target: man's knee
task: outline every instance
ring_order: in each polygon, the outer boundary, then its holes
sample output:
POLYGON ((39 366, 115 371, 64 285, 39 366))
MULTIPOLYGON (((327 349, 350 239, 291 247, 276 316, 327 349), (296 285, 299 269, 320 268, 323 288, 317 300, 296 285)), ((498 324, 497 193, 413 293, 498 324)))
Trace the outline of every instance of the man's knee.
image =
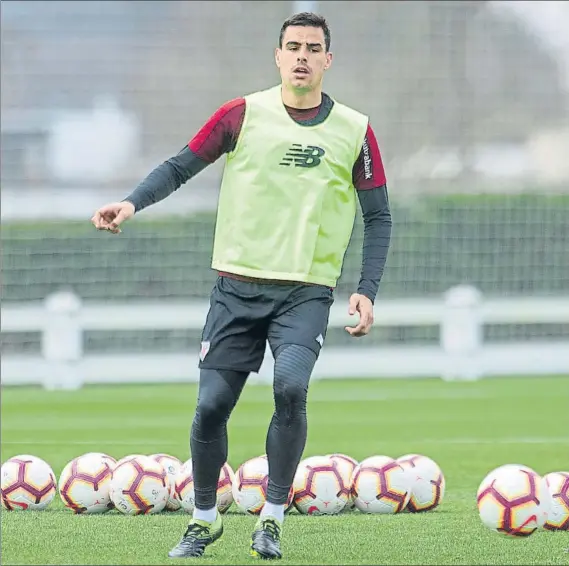
POLYGON ((221 371, 207 369, 201 371, 198 401, 194 421, 194 425, 202 431, 215 430, 226 423, 236 403, 239 393, 233 384, 227 381, 227 376, 223 376, 221 371))
POLYGON ((295 407, 304 407, 306 400, 309 382, 312 371, 317 358, 315 353, 311 350, 303 346, 294 345, 290 345, 282 348, 276 357, 275 363, 274 384, 274 394, 277 411, 282 408, 295 407))
POLYGON ((220 399, 212 398, 206 397, 208 398, 202 398, 198 403, 194 420, 200 428, 207 429, 213 428, 226 421, 228 416, 226 408, 227 404, 222 402, 220 399))
POLYGON ((305 403, 307 395, 307 385, 297 382, 281 382, 275 383, 274 392, 275 404, 278 409, 282 407, 293 406, 299 406, 305 403))

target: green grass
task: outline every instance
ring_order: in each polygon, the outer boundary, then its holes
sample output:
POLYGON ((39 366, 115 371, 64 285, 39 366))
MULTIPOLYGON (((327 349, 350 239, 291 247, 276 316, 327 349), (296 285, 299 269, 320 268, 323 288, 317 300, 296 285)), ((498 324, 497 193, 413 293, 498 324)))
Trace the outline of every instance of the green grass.
MULTIPOLYGON (((375 453, 396 457, 409 452, 423 453, 438 461, 448 481, 445 499, 437 510, 420 515, 368 516, 355 512, 333 517, 287 516, 283 538, 284 564, 569 564, 569 533, 539 531, 527 539, 511 539, 487 530, 480 522, 475 503, 475 491, 486 472, 503 463, 525 463, 541 473, 569 469, 569 377, 491 379, 473 383, 445 383, 439 380, 361 380, 313 382, 309 397, 309 437, 304 456, 342 451, 360 460, 375 453)), ((49 462, 57 475, 71 458, 88 451, 105 451, 117 458, 130 453, 168 452, 184 460, 188 458, 188 433, 195 405, 196 387, 189 385, 89 387, 77 392, 50 392, 29 388, 4 388, 2 396, 2 461, 21 453, 35 454, 49 462)), ((2 564, 168 564, 167 551, 177 542, 189 518, 181 512, 140 517, 126 517, 115 511, 103 516, 76 516, 62 506, 58 496, 50 508, 42 512, 1 512, 2 564)), ((273 410, 270 387, 247 386, 229 425, 230 463, 235 469, 246 459, 263 453, 266 430, 273 410)), ((255 518, 241 515, 233 508, 225 518, 225 534, 200 562, 206 564, 249 564, 248 545, 255 518)))

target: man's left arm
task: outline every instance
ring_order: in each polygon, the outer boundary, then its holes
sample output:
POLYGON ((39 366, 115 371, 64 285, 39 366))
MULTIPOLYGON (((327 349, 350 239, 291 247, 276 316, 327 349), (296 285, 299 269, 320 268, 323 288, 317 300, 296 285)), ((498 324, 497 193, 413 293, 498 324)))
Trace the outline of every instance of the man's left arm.
POLYGON ((360 313, 360 322, 354 327, 345 327, 347 331, 353 336, 359 337, 368 334, 373 323, 373 304, 377 294, 387 258, 390 244, 392 223, 384 168, 378 144, 372 128, 369 124, 360 155, 353 168, 353 184, 356 189, 361 207, 364 223, 364 236, 362 254, 362 268, 357 292, 350 297, 349 314, 360 313))

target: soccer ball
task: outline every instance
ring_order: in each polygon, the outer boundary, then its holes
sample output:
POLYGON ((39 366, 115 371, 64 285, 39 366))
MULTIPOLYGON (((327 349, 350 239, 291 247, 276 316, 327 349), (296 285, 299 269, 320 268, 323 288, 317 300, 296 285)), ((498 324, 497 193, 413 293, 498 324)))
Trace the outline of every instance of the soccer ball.
POLYGON ((328 515, 338 514, 343 510, 350 500, 350 475, 343 474, 341 469, 329 456, 322 456, 317 458, 308 458, 308 463, 301 461, 298 467, 293 481, 294 495, 294 505, 301 514, 328 515))
POLYGON ((301 460, 301 461, 299 464, 301 463, 305 465, 310 465, 312 461, 318 461, 322 458, 326 456, 322 455, 314 455, 301 460))
MULTIPOLYGON (((117 460, 113 457, 105 453, 95 452, 90 452, 83 455, 84 456, 89 456, 93 455, 100 456, 108 464, 111 471, 113 471, 117 464, 117 460)), ((113 509, 114 505, 111 500, 109 503, 109 509, 113 509)))
POLYGON ((105 453, 95 452, 91 452, 84 454, 83 457, 90 456, 98 456, 102 458, 109 466, 112 470, 116 466, 117 462, 118 461, 114 458, 105 453))
POLYGON ((551 497, 551 508, 543 528, 550 530, 560 530, 569 531, 569 472, 553 472, 543 476, 551 497))
POLYGON ((443 501, 445 490, 445 478, 439 466, 431 459, 423 455, 409 454, 396 459, 403 468, 408 470, 411 476, 412 486, 410 498, 406 508, 409 512, 421 512, 431 510, 437 507, 443 501))
POLYGON ((85 513, 87 514, 104 513, 112 508, 109 491, 112 474, 112 469, 105 457, 96 453, 91 453, 73 459, 66 465, 60 475, 58 488, 60 496, 65 506, 71 509, 77 514, 85 513))
POLYGON ((268 479, 268 461, 266 456, 259 456, 248 460, 241 465, 236 472, 235 479, 232 490, 235 503, 240 510, 246 513, 255 515, 259 514, 265 504, 268 479))
POLYGON ((166 472, 161 464, 147 456, 138 456, 117 464, 113 471, 110 486, 110 498, 116 508, 122 513, 129 515, 152 514, 161 512, 165 507, 170 494, 169 485, 166 472))
MULTIPOLYGON (((232 488, 234 501, 239 509, 243 512, 249 514, 256 515, 260 514, 266 500, 267 487, 268 483, 268 458, 264 455, 246 461, 239 467, 236 473, 232 488)), ((287 509, 292 505, 294 494, 294 489, 292 485, 286 505, 287 509)))
POLYGON ((168 500, 165 507, 165 510, 170 511, 175 511, 181 508, 180 501, 176 498, 175 491, 175 487, 177 475, 178 475, 182 466, 182 462, 177 458, 167 454, 155 454, 150 456, 153 459, 162 465, 167 474, 170 493, 168 500))
POLYGON ((221 470, 217 490, 217 507, 222 514, 228 511, 233 502, 233 495, 232 488, 235 477, 234 471, 226 461, 221 470))
MULTIPOLYGON (((175 484, 175 496, 184 511, 188 513, 193 513, 195 506, 195 496, 193 476, 193 467, 191 457, 182 466, 176 477, 175 484)), ((230 507, 233 502, 232 486, 234 479, 234 472, 227 462, 221 467, 216 496, 216 505, 220 513, 225 513, 230 507)))
POLYGON ((412 484, 409 473, 395 460, 387 456, 371 456, 364 460, 355 468, 352 479, 352 492, 356 508, 365 513, 393 514, 402 511, 406 506, 410 498, 412 484))
POLYGON ((126 456, 125 456, 114 463, 114 469, 118 468, 120 466, 124 463, 136 458, 143 457, 141 458, 147 457, 147 456, 140 454, 131 454, 126 456))
POLYGON ((514 536, 529 536, 544 525, 551 505, 551 500, 545 480, 529 467, 512 464, 508 464, 491 471, 482 481, 477 492, 477 503, 481 520, 490 529, 503 534, 514 536))
MULTIPOLYGON (((356 460, 347 455, 339 453, 336 453, 328 455, 339 469, 343 477, 348 479, 348 484, 351 489, 351 480, 354 471, 358 464, 356 460)), ((349 498, 345 508, 346 511, 354 508, 354 497, 350 488, 349 498)))
POLYGON ((44 510, 53 500, 56 493, 56 478, 51 467, 43 459, 30 455, 19 455, 11 458, 2 465, 0 470, 1 480, 1 486, 0 490, 2 505, 8 510, 44 510))
POLYGON ((334 453, 326 456, 335 461, 337 466, 342 468, 342 470, 347 472, 351 476, 354 470, 358 466, 358 461, 351 457, 345 454, 339 453, 334 453))

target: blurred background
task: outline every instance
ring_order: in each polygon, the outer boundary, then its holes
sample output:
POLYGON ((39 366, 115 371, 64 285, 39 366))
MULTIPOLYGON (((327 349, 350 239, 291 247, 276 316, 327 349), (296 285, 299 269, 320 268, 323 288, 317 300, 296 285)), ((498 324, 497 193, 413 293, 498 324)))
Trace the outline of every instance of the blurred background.
MULTIPOLYGON (((168 355, 183 355, 194 372, 204 311, 216 274, 209 267, 222 158, 169 198, 137 216, 119 237, 96 232, 88 222, 100 205, 124 198, 156 165, 177 153, 223 102, 278 83, 273 55, 282 22, 298 9, 313 8, 330 21, 334 64, 325 81, 325 92, 369 115, 384 157, 394 222, 392 246, 375 311, 380 321, 383 305, 400 305, 406 314, 374 329, 373 335, 355 344, 338 324, 329 330, 327 349, 345 348, 353 362, 365 351, 365 360, 383 374, 393 373, 401 360, 422 348, 438 349, 442 334, 436 317, 421 321, 421 306, 438 305, 448 288, 466 284, 478 289, 482 296, 521 314, 484 324, 482 340, 489 345, 514 344, 520 353, 529 345, 558 345, 554 366, 569 371, 565 348, 569 351, 569 43, 569 2, 424 1, 420 2, 257 2, 113 1, 11 1, 2 3, 1 70, 2 370, 3 382, 41 381, 41 359, 45 358, 43 300, 61 288, 73 292, 85 307, 109 307, 129 318, 133 311, 119 309, 135 304, 142 323, 102 322, 86 327, 74 358, 129 355, 163 360, 163 373, 168 375, 168 355), (170 305, 197 305, 199 314, 171 325, 147 322, 170 305)), ((356 288, 361 261, 362 223, 358 217, 337 293, 338 309, 356 288)))

